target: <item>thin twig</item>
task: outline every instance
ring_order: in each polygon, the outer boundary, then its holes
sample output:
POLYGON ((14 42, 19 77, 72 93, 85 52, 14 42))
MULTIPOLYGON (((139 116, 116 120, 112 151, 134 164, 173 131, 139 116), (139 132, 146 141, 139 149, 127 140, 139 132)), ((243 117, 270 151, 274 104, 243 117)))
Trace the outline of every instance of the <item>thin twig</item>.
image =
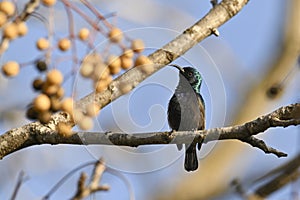
POLYGON ((17 196, 19 190, 23 182, 27 180, 27 177, 26 179, 24 171, 21 171, 18 176, 18 180, 15 187, 12 195, 10 199, 13 200, 15 200, 17 196))
POLYGON ((81 165, 75 168, 69 172, 58 181, 49 191, 42 199, 45 200, 49 199, 51 195, 55 193, 55 190, 56 192, 58 188, 59 189, 64 182, 76 172, 81 169, 90 165, 94 165, 97 161, 90 161, 92 162, 88 162, 81 165))
POLYGON ((104 29, 102 29, 97 25, 99 24, 95 24, 92 19, 88 16, 79 8, 73 4, 71 3, 67 0, 62 0, 62 4, 63 3, 67 6, 69 7, 82 17, 82 18, 96 30, 104 34, 105 34, 103 30, 104 29))
MULTIPOLYGON (((71 43, 72 57, 72 66, 71 73, 73 80, 72 82, 75 83, 76 76, 73 75, 76 73, 78 64, 79 64, 79 61, 77 53, 77 47, 75 39, 75 30, 74 24, 75 26, 73 14, 69 6, 66 5, 64 6, 67 14, 68 22, 69 35, 71 43)), ((72 85, 71 88, 72 90, 72 85)))
POLYGON ((99 13, 97 9, 94 9, 96 8, 92 5, 91 4, 89 1, 85 0, 80 0, 86 7, 92 11, 94 15, 96 15, 98 19, 102 20, 105 25, 109 28, 112 28, 112 25, 108 22, 104 16, 99 13))
POLYGON ((71 199, 75 200, 79 200, 84 198, 92 194, 93 193, 100 191, 107 191, 109 190, 109 186, 105 185, 100 185, 100 181, 103 174, 105 170, 105 164, 103 160, 101 159, 95 163, 95 164, 91 179, 90 183, 87 185, 85 185, 85 183, 87 179, 87 175, 84 173, 82 173, 78 181, 77 189, 76 193, 71 199))

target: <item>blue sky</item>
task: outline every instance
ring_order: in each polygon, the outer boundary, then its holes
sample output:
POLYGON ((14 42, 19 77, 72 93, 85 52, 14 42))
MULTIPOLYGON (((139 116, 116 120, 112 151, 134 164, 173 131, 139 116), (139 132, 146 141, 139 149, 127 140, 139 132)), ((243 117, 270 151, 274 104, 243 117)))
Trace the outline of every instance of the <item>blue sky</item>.
MULTIPOLYGON (((236 106, 246 87, 258 80, 266 70, 265 66, 272 61, 278 50, 283 31, 283 23, 285 18, 286 2, 278 0, 266 0, 264 1, 250 1, 240 13, 220 28, 220 37, 211 36, 192 49, 179 59, 174 62, 181 65, 192 65, 200 71, 204 78, 204 83, 201 91, 207 104, 207 128, 229 125, 236 106)), ((44 145, 25 149, 6 157, 1 161, 0 170, 1 179, 0 184, 0 199, 7 199, 10 195, 19 171, 23 169, 30 178, 23 186, 19 196, 26 198, 37 198, 46 192, 62 176, 73 168, 85 162, 103 155, 109 166, 119 171, 128 179, 132 186, 137 199, 152 199, 154 193, 164 187, 169 191, 176 183, 180 182, 180 178, 189 176, 183 170, 183 159, 182 152, 178 152, 174 145, 165 146, 161 145, 153 147, 148 146, 135 149, 127 148, 93 146, 89 148, 63 145, 57 146, 44 145)), ((120 27, 130 38, 142 38, 145 42, 147 47, 145 54, 150 53, 168 42, 174 37, 206 14, 211 8, 209 1, 185 1, 175 0, 171 2, 166 0, 160 1, 149 0, 141 1, 132 0, 126 2, 126 8, 123 1, 103 1, 98 2, 97 6, 103 14, 116 12, 116 16, 111 21, 120 27)), ((104 108, 96 121, 94 130, 138 132, 169 130, 166 119, 166 109, 167 103, 177 83, 178 77, 176 70, 169 68, 164 68, 141 84, 138 88, 104 108)), ((14 79, 0 81, 6 86, 0 89, 1 107, 23 110, 33 97, 34 93, 30 88, 30 82, 39 74, 31 67, 27 67, 21 70, 21 75, 14 79), (20 96, 22 90, 28 91, 20 96)), ((32 41, 46 33, 36 20, 31 20, 30 33, 26 38, 12 44, 12 49, 3 56, 2 60, 16 59, 25 62, 36 57, 37 52, 32 41)), ((296 136, 297 129, 293 127, 283 131, 291 135, 288 139, 282 133, 282 129, 270 132, 266 137, 267 143, 293 155, 297 149, 298 140, 296 136)), ((106 173, 103 178, 103 183, 108 183, 112 188, 110 192, 95 195, 96 199, 128 199, 128 188, 119 178, 106 173)), ((253 165, 250 160, 259 160, 263 172, 272 165, 276 165, 286 161, 264 154, 258 150, 253 150, 249 147, 248 162, 253 165)), ((75 83, 69 81, 66 85, 68 95, 75 91, 78 97, 85 95, 91 91, 90 84, 77 77, 75 83)), ((73 194, 78 173, 62 187, 53 198, 66 198, 73 194)), ((295 86, 300 82, 293 81, 283 98, 276 105, 282 105, 296 101, 295 91, 300 89, 295 86)), ((10 124, 7 119, 1 122, 0 129, 3 133, 10 128, 27 122, 21 116, 17 124, 10 124)), ((249 178, 249 174, 258 174, 262 172, 253 171, 250 166, 240 170, 245 174, 243 178, 249 178)), ((57 35, 64 35, 65 24, 56 21, 57 35)), ((210 145, 201 152, 201 156, 206 156, 215 145, 210 145)), ((290 194, 285 190, 278 195, 285 198, 290 194)), ((75 24, 79 27, 85 25, 80 20, 75 24)), ((241 162, 247 162, 242 158, 236 158, 241 162)), ((103 48, 100 43, 97 48, 103 48)), ((61 67, 63 71, 68 69, 61 67)))

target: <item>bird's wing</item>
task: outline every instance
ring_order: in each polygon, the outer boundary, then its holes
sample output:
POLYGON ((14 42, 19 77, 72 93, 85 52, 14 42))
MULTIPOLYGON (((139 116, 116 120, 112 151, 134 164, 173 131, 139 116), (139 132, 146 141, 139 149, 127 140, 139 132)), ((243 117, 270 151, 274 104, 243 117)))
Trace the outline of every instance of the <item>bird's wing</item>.
POLYGON ((200 110, 200 119, 202 120, 199 120, 198 130, 204 130, 205 128, 205 104, 202 96, 200 95, 202 94, 198 94, 198 102, 200 110))
POLYGON ((169 125, 172 130, 174 130, 178 131, 179 126, 181 118, 181 108, 177 98, 176 95, 173 95, 169 102, 168 109, 168 119, 169 125))

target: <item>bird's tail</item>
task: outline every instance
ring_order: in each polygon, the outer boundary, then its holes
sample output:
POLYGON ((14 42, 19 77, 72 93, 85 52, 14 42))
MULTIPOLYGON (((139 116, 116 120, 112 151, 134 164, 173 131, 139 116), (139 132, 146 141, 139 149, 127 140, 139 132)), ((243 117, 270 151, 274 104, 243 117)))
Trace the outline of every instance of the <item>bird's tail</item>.
POLYGON ((177 148, 179 151, 182 150, 183 146, 182 144, 176 144, 177 148))
POLYGON ((198 162, 196 148, 196 144, 192 144, 186 149, 185 158, 185 162, 184 166, 186 171, 195 171, 198 167, 198 162))

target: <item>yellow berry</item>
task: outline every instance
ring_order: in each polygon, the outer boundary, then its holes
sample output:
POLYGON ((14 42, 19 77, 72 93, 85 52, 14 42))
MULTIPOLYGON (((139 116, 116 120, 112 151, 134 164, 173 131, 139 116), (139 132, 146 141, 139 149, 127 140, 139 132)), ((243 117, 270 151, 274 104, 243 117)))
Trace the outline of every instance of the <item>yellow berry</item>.
POLYGON ((62 98, 64 95, 64 91, 63 87, 59 87, 57 92, 55 96, 57 96, 55 97, 59 99, 62 98))
POLYGON ((67 51, 71 46, 71 42, 68 38, 64 38, 60 40, 59 39, 58 46, 61 51, 67 51))
POLYGON ((133 65, 133 59, 125 56, 123 55, 121 58, 121 65, 122 69, 126 70, 132 67, 133 65))
POLYGON ((86 108, 86 115, 90 117, 94 117, 98 115, 100 111, 100 107, 96 104, 94 103, 90 103, 92 104, 88 104, 86 108))
POLYGON ((92 63, 86 62, 84 63, 82 63, 80 70, 80 72, 81 76, 87 78, 91 77, 92 73, 93 75, 94 69, 94 65, 93 67, 92 63))
POLYGON ((63 77, 62 73, 58 70, 56 69, 54 69, 50 71, 47 74, 46 79, 47 83, 49 83, 51 85, 60 85, 63 81, 63 77))
POLYGON ((0 3, 0 11, 4 12, 7 16, 10 16, 14 14, 15 12, 15 6, 12 2, 8 1, 3 1, 1 2, 0 3))
POLYGON ((60 123, 57 125, 57 129, 58 133, 64 137, 70 137, 72 134, 72 129, 71 125, 64 123, 60 123))
POLYGON ((138 56, 135 62, 135 66, 140 68, 144 73, 149 74, 154 71, 154 66, 152 62, 147 56, 141 55, 139 56, 138 56))
POLYGON ((18 63, 14 61, 9 61, 5 63, 2 67, 2 71, 4 74, 5 75, 9 77, 11 77, 15 76, 19 73, 20 67, 18 63))
POLYGON ((49 122, 51 119, 51 113, 47 111, 42 112, 38 113, 38 120, 43 124, 49 123, 49 122))
POLYGON ((123 33, 122 30, 118 29, 120 28, 114 27, 113 27, 108 34, 108 36, 111 42, 117 43, 121 41, 123 37, 123 33))
POLYGON ((144 50, 145 46, 144 48, 144 44, 143 40, 139 39, 136 39, 132 41, 131 44, 131 49, 136 53, 140 53, 144 50))
POLYGON ((73 119, 76 124, 78 124, 78 122, 80 122, 84 116, 84 115, 81 110, 77 109, 74 109, 73 112, 73 119))
POLYGON ((114 55, 110 55, 107 60, 107 63, 110 69, 113 68, 119 68, 121 65, 121 61, 119 57, 114 55))
POLYGON ((93 122, 92 118, 88 117, 89 116, 84 116, 78 123, 79 128, 83 130, 88 130, 93 128, 93 122))
POLYGON ((119 73, 121 71, 121 67, 120 66, 118 67, 110 68, 110 74, 114 75, 119 73))
POLYGON ((7 21, 7 15, 2 11, 0 11, 0 27, 2 27, 7 21))
POLYGON ((109 76, 106 76, 106 78, 102 80, 106 82, 106 85, 108 85, 112 82, 113 78, 111 75, 107 75, 109 76))
POLYGON ((137 57, 135 61, 135 66, 139 66, 144 65, 152 64, 152 62, 147 56, 141 55, 137 57))
POLYGON ((3 34, 3 36, 11 40, 15 39, 18 35, 18 31, 17 27, 15 23, 12 23, 8 24, 8 25, 4 27, 3 34))
POLYGON ((39 50, 45 50, 49 48, 50 44, 48 40, 44 38, 41 38, 37 41, 36 46, 39 50))
POLYGON ((51 104, 50 100, 48 96, 44 94, 41 94, 39 95, 35 98, 33 103, 34 107, 37 111, 42 111, 40 112, 47 111, 50 109, 51 104))
POLYGON ((132 49, 125 49, 123 52, 122 57, 131 58, 134 56, 134 53, 132 49))
POLYGON ((103 63, 98 63, 100 64, 96 65, 94 70, 93 77, 95 81, 98 81, 99 79, 103 79, 107 77, 110 73, 109 69, 107 65, 103 63))
POLYGON ((89 54, 84 57, 84 61, 82 62, 87 62, 95 64, 96 63, 102 63, 102 58, 100 54, 96 52, 92 52, 94 53, 89 54))
POLYGON ((45 82, 47 83, 43 84, 42 91, 43 93, 49 96, 55 95, 57 92, 59 87, 58 85, 50 84, 48 83, 50 82, 45 82))
POLYGON ((97 81, 94 83, 94 87, 97 93, 98 92, 99 93, 104 91, 107 87, 108 86, 106 82, 107 81, 99 80, 101 81, 97 81))
POLYGON ((42 2, 44 5, 50 7, 48 6, 53 6, 56 2, 56 0, 42 0, 42 2))
POLYGON ((62 102, 61 106, 61 110, 65 111, 66 112, 67 112, 72 115, 73 111, 73 99, 71 98, 67 98, 62 102))
POLYGON ((51 107, 50 108, 52 112, 56 112, 60 110, 61 106, 61 103, 59 99, 55 97, 51 97, 50 99, 51 103, 51 107))
POLYGON ((88 31, 90 30, 86 28, 82 28, 82 30, 81 28, 78 34, 79 39, 84 41, 88 39, 90 31, 88 31))
POLYGON ((19 36, 23 36, 27 34, 28 30, 26 23, 22 21, 22 22, 17 23, 17 28, 18 34, 19 36))

